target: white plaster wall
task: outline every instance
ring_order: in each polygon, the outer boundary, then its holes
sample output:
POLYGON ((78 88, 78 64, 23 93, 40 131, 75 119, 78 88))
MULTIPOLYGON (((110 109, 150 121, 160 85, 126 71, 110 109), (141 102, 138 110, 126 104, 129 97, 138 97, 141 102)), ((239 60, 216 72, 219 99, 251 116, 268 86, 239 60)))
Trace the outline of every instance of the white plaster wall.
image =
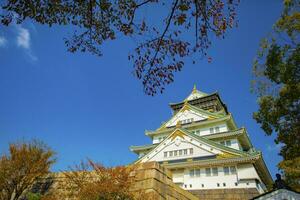
POLYGON ((238 150, 241 150, 241 146, 238 141, 237 139, 231 139, 231 146, 227 146, 238 150))
POLYGON ((197 141, 186 135, 185 134, 182 138, 178 136, 174 139, 169 138, 162 142, 153 150, 146 156, 143 158, 141 162, 156 161, 163 161, 187 158, 205 156, 222 153, 221 151, 213 147, 202 142, 197 141), (193 155, 182 156, 178 156, 173 158, 168 157, 164 159, 164 152, 167 151, 171 151, 183 149, 187 149, 185 148, 193 148, 194 152, 193 151, 193 155))
POLYGON ((235 139, 229 139, 216 141, 221 144, 221 142, 224 142, 225 146, 235 149, 240 150, 242 150, 241 146, 238 140, 236 139, 238 138, 233 138, 235 139), (226 141, 230 141, 231 143, 231 145, 230 146, 226 145, 226 141))
POLYGON ((206 156, 214 155, 213 153, 209 152, 206 150, 196 146, 196 145, 191 144, 191 143, 184 140, 182 140, 179 145, 176 145, 175 141, 169 144, 155 155, 155 156, 150 159, 149 161, 165 161, 183 159, 195 157, 206 156), (188 149, 188 154, 189 155, 184 155, 178 156, 180 155, 169 157, 169 154, 165 159, 164 154, 164 152, 167 152, 177 150, 182 150, 184 149, 188 149), (192 147, 193 150, 193 154, 190 154, 189 151, 192 147))
POLYGON ((236 166, 238 167, 238 175, 239 179, 258 179, 260 180, 255 168, 254 168, 253 164, 242 164, 244 165, 240 165, 236 166))
POLYGON ((217 189, 244 188, 255 188, 261 193, 264 191, 260 188, 258 188, 255 179, 241 180, 239 179, 238 175, 238 171, 234 174, 225 175, 223 169, 223 165, 222 167, 218 167, 218 176, 206 176, 205 169, 206 168, 200 168, 200 177, 195 176, 193 177, 190 176, 190 169, 186 168, 182 174, 179 173, 178 172, 173 180, 176 183, 181 183, 183 189, 193 190, 210 189, 217 189), (223 183, 227 184, 224 187, 223 183), (181 174, 184 177, 180 177, 181 174), (219 186, 216 184, 219 183, 219 186))
POLYGON ((152 140, 153 144, 161 143, 160 142, 168 136, 168 134, 159 134, 161 135, 157 135, 153 137, 153 142, 152 140))
POLYGON ((188 110, 183 111, 185 112, 180 112, 175 115, 166 125, 166 127, 176 126, 177 122, 180 121, 186 120, 189 119, 193 119, 193 121, 200 121, 208 118, 206 117, 208 116, 200 114, 195 112, 196 111, 188 110))
MULTIPOLYGON (((222 123, 223 124, 214 125, 212 126, 199 129, 191 130, 194 131, 198 130, 201 132, 199 133, 194 133, 200 136, 208 135, 212 134, 210 132, 210 128, 214 128, 214 132, 213 134, 217 133, 215 131, 216 126, 217 127, 219 127, 219 132, 222 133, 220 132, 225 132, 229 131, 229 130, 226 124, 222 123)), ((154 145, 155 144, 160 142, 163 140, 159 140, 160 138, 167 137, 168 134, 162 134, 154 136, 152 141, 154 145)), ((178 120, 182 120, 181 118, 178 120)), ((185 118, 188 119, 188 118, 189 117, 185 118)), ((176 123, 175 124, 176 126, 176 123)))
POLYGON ((209 127, 207 127, 200 129, 196 129, 199 130, 200 130, 200 134, 197 134, 201 136, 208 135, 212 134, 211 132, 210 134, 210 128, 214 128, 214 132, 213 135, 215 132, 216 134, 215 127, 219 127, 219 132, 227 132, 229 130, 226 124, 223 123, 223 124, 214 125, 209 127))
POLYGON ((237 182, 237 176, 235 175, 228 175, 224 176, 222 172, 223 169, 219 167, 218 170, 218 176, 206 176, 205 172, 205 168, 201 168, 200 171, 200 177, 190 177, 189 170, 190 169, 186 169, 185 171, 184 178, 184 185, 183 183, 184 189, 186 184, 187 188, 185 188, 191 190, 198 189, 214 189, 231 188, 233 187, 235 182, 237 182), (217 183, 220 183, 220 187, 217 187, 217 183), (223 183, 226 183, 226 187, 223 187, 223 183), (202 188, 202 183, 205 186, 203 187, 202 188))

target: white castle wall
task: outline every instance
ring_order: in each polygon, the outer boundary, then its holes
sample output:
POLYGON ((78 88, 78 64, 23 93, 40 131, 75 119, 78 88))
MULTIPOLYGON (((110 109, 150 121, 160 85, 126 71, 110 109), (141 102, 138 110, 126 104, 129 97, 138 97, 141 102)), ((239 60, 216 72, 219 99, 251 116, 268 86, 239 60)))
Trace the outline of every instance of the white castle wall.
POLYGON ((173 176, 173 181, 180 186, 185 189, 191 190, 212 189, 222 189, 245 188, 255 188, 261 193, 263 193, 263 188, 266 188, 259 182, 254 179, 260 180, 258 176, 253 165, 251 164, 245 164, 231 167, 236 167, 236 173, 230 173, 229 175, 225 175, 223 166, 217 167, 218 171, 218 175, 216 176, 210 175, 212 176, 207 176, 206 173, 205 168, 200 168, 200 176, 195 174, 194 176, 189 175, 192 168, 188 168, 180 170, 172 170, 173 176), (249 173, 249 179, 241 179, 239 175, 245 173, 249 173))
POLYGON ((182 124, 190 123, 194 121, 199 121, 204 120, 208 118, 207 116, 196 112, 191 110, 185 110, 185 111, 177 113, 170 121, 166 123, 166 127, 169 127, 176 126, 179 120, 182 124))
MULTIPOLYGON (((196 129, 190 132, 194 132, 196 135, 203 136, 218 133, 225 132, 229 131, 228 126, 224 123, 216 125, 215 125, 204 128, 198 129, 196 129), (213 131, 211 134, 211 127, 213 131)), ((152 141, 154 145, 160 142, 169 135, 167 134, 161 134, 154 136, 152 141)), ((188 118, 184 118, 182 119, 186 119, 188 118)))
POLYGON ((176 142, 172 142, 168 144, 159 151, 157 152, 155 156, 154 156, 148 161, 160 161, 184 159, 191 158, 199 156, 204 156, 202 157, 209 156, 214 155, 214 154, 209 152, 202 148, 196 147, 198 146, 191 144, 193 143, 187 142, 182 140, 181 142, 180 140, 180 145, 176 145, 176 142), (173 153, 173 156, 169 156, 169 153, 170 151, 175 152, 173 151, 177 150, 177 154, 175 157, 173 153), (187 150, 187 154, 185 155, 184 155, 183 151, 181 155, 179 155, 179 150, 183 150, 181 151, 187 150), (164 153, 167 152, 167 157, 164 156, 164 153), (194 152, 190 153, 190 149, 194 149, 192 151, 194 152))
POLYGON ((207 127, 199 129, 194 130, 196 135, 202 136, 218 133, 222 132, 226 132, 229 131, 229 130, 226 124, 224 123, 222 124, 220 124, 207 127), (213 132, 210 131, 212 130, 213 132))

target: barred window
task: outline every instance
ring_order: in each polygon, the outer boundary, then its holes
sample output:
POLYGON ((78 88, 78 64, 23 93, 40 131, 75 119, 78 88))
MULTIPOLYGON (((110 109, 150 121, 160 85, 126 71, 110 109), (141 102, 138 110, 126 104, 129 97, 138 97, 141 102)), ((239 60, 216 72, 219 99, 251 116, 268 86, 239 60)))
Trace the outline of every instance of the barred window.
POLYGON ((224 175, 229 175, 229 167, 225 167, 223 168, 224 172, 224 175))
POLYGON ((206 175, 207 176, 211 176, 211 168, 207 168, 205 169, 206 175))
POLYGON ((167 155, 167 152, 164 152, 164 156, 166 159, 167 155))
POLYGON ((212 168, 213 177, 214 176, 218 176, 218 168, 214 167, 216 168, 212 168))

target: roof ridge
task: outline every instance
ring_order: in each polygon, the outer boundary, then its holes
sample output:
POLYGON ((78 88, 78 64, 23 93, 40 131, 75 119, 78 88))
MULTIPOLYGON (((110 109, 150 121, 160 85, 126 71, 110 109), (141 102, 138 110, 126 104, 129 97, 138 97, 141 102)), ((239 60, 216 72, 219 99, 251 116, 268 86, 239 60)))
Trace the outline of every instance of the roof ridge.
POLYGON ((222 117, 227 115, 221 114, 219 114, 211 112, 207 110, 202 109, 192 105, 191 104, 187 102, 188 105, 192 107, 190 108, 193 108, 199 111, 212 115, 218 117, 222 117))
MULTIPOLYGON (((202 142, 204 142, 216 147, 232 153, 235 153, 245 155, 249 155, 249 153, 239 150, 238 150, 231 148, 225 146, 208 139, 205 138, 197 135, 187 130, 183 129, 178 129, 186 133, 191 136, 196 138, 200 140, 202 140, 202 142)), ((176 129, 175 130, 176 132, 176 129)))

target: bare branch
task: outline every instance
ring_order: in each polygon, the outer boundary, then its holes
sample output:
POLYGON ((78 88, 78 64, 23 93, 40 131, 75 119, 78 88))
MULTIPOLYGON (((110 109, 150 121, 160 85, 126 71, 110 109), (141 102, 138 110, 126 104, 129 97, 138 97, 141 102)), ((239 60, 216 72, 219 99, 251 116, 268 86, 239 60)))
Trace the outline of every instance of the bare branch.
POLYGON ((168 30, 170 25, 175 11, 178 3, 179 1, 180 0, 176 0, 174 4, 173 5, 170 16, 169 17, 165 28, 157 44, 157 48, 154 56, 151 62, 151 64, 152 66, 156 58, 160 48, 161 44, 162 41, 165 35, 168 30))

